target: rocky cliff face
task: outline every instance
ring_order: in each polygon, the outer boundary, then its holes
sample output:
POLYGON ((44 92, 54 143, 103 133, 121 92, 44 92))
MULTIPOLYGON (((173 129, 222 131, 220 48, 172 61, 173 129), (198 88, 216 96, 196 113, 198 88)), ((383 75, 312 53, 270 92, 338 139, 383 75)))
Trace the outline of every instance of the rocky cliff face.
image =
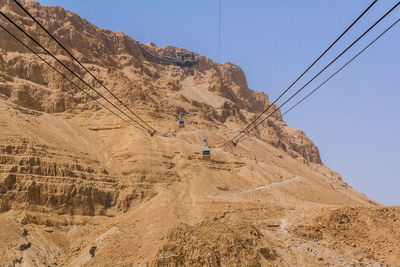
MULTIPOLYGON (((29 1, 25 4, 41 22, 48 29, 83 63, 87 65, 90 71, 101 77, 107 87, 130 106, 142 105, 158 112, 176 114, 178 110, 195 113, 212 122, 216 121, 222 123, 228 120, 247 122, 256 114, 263 111, 270 103, 266 94, 249 89, 243 71, 237 66, 231 63, 219 64, 199 55, 199 68, 184 69, 175 66, 159 64, 146 59, 140 46, 130 37, 122 33, 116 33, 98 28, 75 14, 58 7, 43 7, 35 2, 29 1)), ((2 67, 0 93, 5 94, 22 106, 49 113, 91 109, 96 108, 92 100, 75 88, 44 63, 31 54, 4 31, 0 31, 0 37, 3 41, 0 45, 0 63, 2 67), (30 84, 22 84, 18 79, 30 81, 30 84)), ((0 0, 0 8, 20 24, 35 38, 54 53, 62 58, 69 67, 83 76, 84 72, 74 64, 64 51, 28 18, 24 14, 12 1, 0 0)), ((308 161, 321 163, 317 147, 302 133, 299 137, 281 139, 287 149, 301 155, 308 161)), ((176 51, 189 51, 172 47, 158 48, 155 44, 147 44, 147 49, 158 55, 175 55, 176 51)), ((272 121, 280 121, 280 113, 276 112, 272 121)), ((32 45, 26 37, 19 33, 18 34, 25 42, 32 45)), ((279 135, 277 127, 271 127, 275 135, 279 135)), ((7 24, 13 33, 18 30, 7 24)), ((34 49, 43 54, 39 47, 34 49)), ((54 59, 48 58, 54 65, 54 59)), ((91 84, 97 86, 91 78, 91 84)))
MULTIPOLYGON (((125 123, 103 109, 15 41, 4 31, 0 30, 0 222, 3 226, 0 230, 0 251, 4 256, 0 265, 91 265, 95 266, 136 264, 181 266, 195 265, 226 266, 292 265, 300 260, 304 266, 320 261, 306 251, 292 249, 294 244, 304 242, 299 230, 286 232, 287 223, 302 230, 303 217, 311 218, 344 205, 378 205, 351 188, 335 173, 322 164, 318 149, 303 132, 286 125, 278 112, 263 125, 266 129, 258 131, 235 147, 215 148, 241 129, 270 103, 267 94, 249 89, 243 71, 233 63, 219 64, 199 54, 199 67, 182 68, 153 61, 146 57, 142 47, 129 36, 98 28, 80 17, 59 7, 44 7, 33 1, 24 1, 24 6, 115 94, 161 133, 152 138, 125 123), (212 161, 206 162, 200 159, 201 141, 208 136, 212 150, 212 161), (175 123, 179 112, 184 112, 186 127, 180 130, 175 123)), ((76 64, 10 0, 0 0, 0 9, 14 20, 85 80, 110 99, 110 95, 76 64)), ((3 19, 1 23, 75 82, 90 92, 87 88, 3 19)), ((160 48, 150 43, 144 46, 154 54, 173 56, 176 51, 188 51, 174 47, 160 48)), ((327 245, 323 259, 328 264, 339 264, 339 252, 327 245)), ((96 94, 92 96, 103 102, 96 94)))

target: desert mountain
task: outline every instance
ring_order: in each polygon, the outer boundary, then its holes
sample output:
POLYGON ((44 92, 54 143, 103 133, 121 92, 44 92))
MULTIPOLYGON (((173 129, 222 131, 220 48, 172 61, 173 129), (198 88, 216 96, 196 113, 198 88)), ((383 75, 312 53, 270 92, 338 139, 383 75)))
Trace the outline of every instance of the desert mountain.
MULTIPOLYGON (((191 51, 175 47, 158 48, 154 43, 142 44, 124 34, 101 29, 75 14, 58 7, 42 6, 31 0, 22 4, 75 56, 119 98, 157 130, 158 134, 152 137, 124 122, 100 106, 27 50, 4 31, 0 30, 0 219, 0 266, 258 266, 400 264, 399 229, 400 210, 395 207, 385 207, 351 188, 341 177, 322 163, 318 149, 304 133, 287 125, 278 113, 266 122, 266 128, 235 146, 216 147, 241 129, 270 103, 266 94, 249 89, 243 71, 233 63, 219 64, 198 54, 199 66, 185 68, 153 60, 148 53, 161 57, 191 51), (212 160, 201 160, 201 142, 207 136, 212 149, 212 160), (182 111, 187 127, 178 129, 176 118, 182 111)), ((11 0, 0 0, 0 9, 71 68, 88 83, 110 99, 111 95, 80 67, 11 0)), ((88 89, 3 18, 0 23, 83 88, 88 89)), ((107 105, 105 101, 92 92, 94 98, 107 105)))

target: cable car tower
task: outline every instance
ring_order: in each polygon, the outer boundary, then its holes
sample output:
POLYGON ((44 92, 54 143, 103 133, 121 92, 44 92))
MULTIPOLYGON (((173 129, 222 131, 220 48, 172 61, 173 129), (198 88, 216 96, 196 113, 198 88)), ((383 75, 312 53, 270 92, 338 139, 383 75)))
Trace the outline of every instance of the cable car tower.
POLYGON ((204 160, 209 160, 211 159, 211 155, 210 151, 211 153, 209 146, 208 147, 208 142, 207 138, 204 138, 203 141, 202 158, 204 160))

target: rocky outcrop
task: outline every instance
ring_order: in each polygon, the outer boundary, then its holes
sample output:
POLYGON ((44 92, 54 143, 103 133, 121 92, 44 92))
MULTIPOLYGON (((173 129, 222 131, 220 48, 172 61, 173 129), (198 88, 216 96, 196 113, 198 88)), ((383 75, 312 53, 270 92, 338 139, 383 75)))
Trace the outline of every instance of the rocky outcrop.
POLYGON ((400 250, 397 245, 397 241, 400 237, 400 211, 399 207, 363 208, 352 208, 344 207, 327 212, 308 223, 292 227, 291 231, 296 235, 307 240, 317 240, 325 242, 335 250, 344 254, 348 251, 355 248, 356 252, 355 256, 362 265, 371 262, 380 262, 386 265, 395 266, 400 264, 400 250))
POLYGON ((112 214, 112 210, 126 211, 134 201, 140 201, 151 194, 151 187, 144 187, 140 185, 133 187, 121 187, 115 179, 109 175, 107 170, 99 166, 98 162, 77 157, 51 147, 40 145, 24 140, 12 140, 2 139, 0 144, 0 212, 4 212, 10 209, 16 210, 20 209, 43 212, 55 212, 59 214, 95 216, 112 214))
MULTIPOLYGON (((75 14, 58 7, 43 7, 36 3, 28 1, 26 5, 41 22, 69 49, 98 76, 102 78, 107 87, 112 89, 115 94, 131 107, 141 105, 160 113, 174 113, 189 103, 191 112, 196 112, 201 118, 222 123, 231 120, 247 123, 256 114, 263 111, 270 103, 266 94, 249 89, 243 71, 237 66, 231 63, 219 64, 199 55, 199 67, 187 69, 149 61, 143 57, 141 49, 133 39, 121 33, 114 33, 98 28, 75 14), (197 93, 190 99, 185 97, 187 89, 197 93), (200 100, 197 95, 205 95, 200 100), (220 97, 219 102, 211 102, 220 97)), ((92 100, 56 73, 49 67, 26 51, 3 31, 0 31, 0 38, 7 41, 0 44, 3 54, 0 60, 3 78, 14 79, 0 84, 0 93, 8 96, 16 103, 26 108, 52 113, 83 111, 100 108, 92 100)), ((273 130, 268 142, 296 157, 301 156, 308 162, 321 163, 318 149, 303 133, 286 126, 281 120, 280 111, 272 115, 276 122, 269 121, 268 125, 273 130)), ((65 53, 39 29, 27 20, 12 1, 1 0, 0 7, 16 20, 23 21, 30 32, 62 59, 65 53)), ((151 43, 146 46, 155 54, 173 56, 180 49, 170 46, 161 48, 151 43)), ((63 59, 68 66, 84 78, 84 72, 69 59, 63 59)), ((98 89, 98 85, 92 79, 89 83, 98 89)), ((98 95, 91 93, 94 97, 99 99, 98 95)), ((54 60, 48 59, 56 66, 54 60)))
MULTIPOLYGON (((224 123, 228 121, 236 121, 240 123, 247 123, 271 103, 265 93, 254 91, 248 88, 245 75, 241 68, 231 63, 219 64, 199 54, 199 68, 183 68, 151 61, 143 56, 143 49, 131 38, 123 34, 100 29, 75 14, 58 7, 44 7, 33 1, 26 1, 25 5, 43 24, 97 76, 101 78, 105 85, 129 106, 140 106, 157 113, 173 114, 178 110, 186 110, 204 119, 214 122, 224 123)), ((0 83, 0 93, 4 94, 23 107, 49 113, 74 112, 101 108, 83 93, 30 53, 3 31, 0 31, 0 38, 5 41, 0 44, 1 52, 0 62, 4 82, 0 83)), ((268 124, 272 135, 268 137, 269 142, 295 157, 301 157, 310 162, 321 163, 318 149, 306 136, 303 132, 292 129, 283 123, 278 109, 268 124)), ((0 0, 0 8, 16 21, 24 24, 24 28, 59 57, 71 68, 102 93, 109 96, 93 79, 88 79, 82 70, 70 59, 65 56, 65 52, 28 18, 21 11, 13 1, 0 0)), ((148 43, 145 47, 153 53, 162 56, 174 56, 177 51, 190 52, 186 50, 170 46, 159 48, 153 43, 148 43)), ((70 75, 68 71, 62 70, 71 78, 84 88, 90 90, 70 75)), ((47 58, 51 63, 60 68, 53 59, 47 58)), ((99 95, 92 92, 93 97, 100 99, 99 95)))
POLYGON ((280 148, 291 155, 296 158, 300 157, 304 158, 308 162, 322 164, 318 148, 314 144, 306 135, 303 131, 293 128, 288 125, 282 121, 278 121, 274 119, 268 119, 266 123, 267 125, 266 131, 270 130, 268 138, 268 142, 275 146, 280 148))
MULTIPOLYGON (((125 67, 136 73, 135 86, 124 86, 124 91, 121 95, 126 94, 131 87, 135 91, 143 87, 149 87, 151 83, 157 83, 160 77, 158 73, 163 70, 168 70, 170 66, 161 66, 152 62, 151 68, 142 65, 146 61, 143 56, 143 52, 136 41, 122 33, 115 33, 98 28, 75 14, 58 7, 44 7, 33 1, 26 1, 25 5, 56 37, 84 63, 93 64, 101 68, 113 68, 112 72, 119 72, 118 76, 126 76, 120 70, 125 67)), ((237 66, 231 63, 223 64, 218 64, 207 58, 200 56, 200 61, 198 70, 179 70, 177 75, 182 77, 199 73, 206 74, 202 82, 209 84, 208 89, 215 92, 219 95, 228 99, 240 109, 245 109, 251 112, 261 112, 268 103, 268 97, 263 93, 256 92, 249 89, 243 71, 237 66)), ((9 60, 4 69, 9 75, 23 79, 55 89, 62 87, 71 88, 72 86, 55 75, 53 71, 46 67, 34 57, 29 57, 28 65, 26 58, 17 57, 9 60)), ((17 21, 23 21, 26 30, 54 53, 60 55, 65 55, 64 51, 59 47, 41 30, 37 28, 33 22, 29 21, 12 1, 2 0, 0 4, 0 8, 17 21)), ((0 46, 6 53, 11 52, 28 53, 25 49, 4 32, 0 30, 0 36, 3 41, 0 46)), ((171 46, 160 48, 150 42, 147 47, 156 54, 174 56, 176 51, 183 50, 171 46)), ((169 84, 172 90, 178 90, 177 79, 169 84)), ((81 71, 69 60, 65 62, 75 71, 81 71)), ((119 81, 118 77, 107 77, 112 80, 113 87, 116 86, 115 81, 119 81)), ((55 110, 62 110, 61 104, 57 104, 55 110)))
POLYGON ((263 246, 261 240, 262 234, 258 229, 251 225, 244 224, 240 225, 232 225, 215 221, 205 221, 197 225, 191 226, 184 224, 170 230, 165 238, 166 242, 157 255, 157 259, 151 262, 150 266, 261 266, 261 257, 270 260, 274 260, 276 256, 276 252, 267 247, 263 246))
MULTIPOLYGON (((34 1, 23 1, 24 6, 48 29, 52 32, 67 49, 74 51, 81 60, 85 63, 90 63, 99 65, 104 67, 120 65, 118 58, 112 56, 115 55, 125 54, 130 56, 131 63, 137 60, 142 60, 140 50, 133 39, 122 33, 114 33, 108 30, 101 29, 90 23, 76 14, 65 10, 63 8, 55 6, 47 6, 45 7, 34 1)), ((24 29, 46 47, 48 47, 57 54, 65 55, 62 48, 57 46, 54 41, 49 38, 45 32, 38 28, 35 24, 12 0, 0 0, 0 9, 21 24, 24 25, 24 29)), ((9 51, 13 51, 25 53, 25 49, 20 45, 13 45, 16 43, 2 30, 0 36, 3 41, 0 45, 1 48, 5 48, 9 51)), ((26 41, 26 37, 22 38, 26 41)))

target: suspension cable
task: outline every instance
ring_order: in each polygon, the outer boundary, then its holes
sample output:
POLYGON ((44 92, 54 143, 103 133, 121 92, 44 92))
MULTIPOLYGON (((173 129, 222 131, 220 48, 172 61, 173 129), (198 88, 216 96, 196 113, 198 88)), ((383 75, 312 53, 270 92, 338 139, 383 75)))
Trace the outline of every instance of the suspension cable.
POLYGON ((218 63, 221 64, 221 0, 218 0, 218 5, 219 3, 218 9, 219 7, 218 12, 219 12, 218 15, 218 63))
MULTIPOLYGON (((281 119, 287 114, 313 94, 330 80, 340 72, 344 69, 359 56, 373 44, 389 31, 393 27, 400 21, 400 18, 397 20, 392 24, 383 32, 371 42, 366 46, 352 58, 348 61, 340 68, 334 73, 325 80, 312 91, 309 93, 281 115, 281 119)), ((261 131, 265 129, 268 125, 267 125, 260 129, 258 130, 261 131)), ((250 134, 247 138, 242 139, 242 141, 246 140, 246 139, 250 138, 250 134)))
POLYGON ((330 66, 339 58, 345 53, 355 44, 362 38, 372 29, 379 23, 396 8, 397 8, 400 3, 400 1, 396 4, 379 19, 362 34, 352 43, 344 50, 319 72, 303 86, 297 91, 288 99, 276 109, 265 118, 258 123, 253 127, 245 132, 242 136, 237 139, 236 143, 246 135, 253 130, 259 125, 265 121, 265 120, 271 116, 283 106, 287 103, 300 92, 316 78, 330 66))
POLYGON ((275 101, 269 104, 265 110, 261 113, 254 119, 243 129, 236 135, 228 141, 221 146, 224 146, 230 143, 234 143, 235 144, 234 140, 247 130, 252 125, 264 114, 280 99, 311 69, 336 43, 358 22, 364 15, 377 1, 378 0, 374 0, 353 22, 347 27, 343 33, 339 35, 336 40, 332 43, 330 45, 309 67, 284 91, 278 97, 275 101))
POLYGON ((13 0, 28 16, 46 32, 60 47, 62 47, 65 52, 73 59, 92 77, 109 93, 122 105, 138 119, 154 132, 153 133, 153 134, 157 131, 147 123, 126 105, 110 90, 96 77, 74 56, 73 57, 72 53, 67 50, 45 27, 27 11, 17 0, 13 0))
POLYGON ((351 63, 354 60, 366 50, 374 43, 384 35, 393 27, 400 21, 400 19, 398 19, 376 38, 366 46, 358 53, 351 59, 345 64, 337 71, 328 78, 322 83, 318 86, 312 91, 304 97, 289 109, 282 114, 281 116, 284 116, 305 100, 321 87, 332 78, 351 63))
POLYGON ((48 50, 44 47, 35 39, 19 26, 11 19, 7 16, 1 11, 0 10, 0 14, 3 16, 16 27, 21 31, 30 39, 40 47, 48 54, 64 67, 76 77, 92 90, 98 94, 98 95, 104 99, 115 108, 118 110, 127 117, 144 129, 149 132, 150 135, 153 135, 154 133, 141 124, 123 111, 104 96, 85 81, 61 61, 48 50))
POLYGON ((24 43, 15 35, 8 30, 0 24, 0 28, 1 28, 14 38, 17 41, 32 53, 34 54, 45 63, 54 70, 58 73, 65 79, 68 81, 78 89, 83 92, 89 97, 103 107, 113 114, 117 116, 122 120, 128 123, 134 127, 144 132, 143 128, 140 128, 129 121, 123 118, 118 114, 116 113, 100 102, 87 92, 76 84, 76 83, 71 80, 64 74, 58 70, 46 60, 42 57, 36 52, 24 43))

